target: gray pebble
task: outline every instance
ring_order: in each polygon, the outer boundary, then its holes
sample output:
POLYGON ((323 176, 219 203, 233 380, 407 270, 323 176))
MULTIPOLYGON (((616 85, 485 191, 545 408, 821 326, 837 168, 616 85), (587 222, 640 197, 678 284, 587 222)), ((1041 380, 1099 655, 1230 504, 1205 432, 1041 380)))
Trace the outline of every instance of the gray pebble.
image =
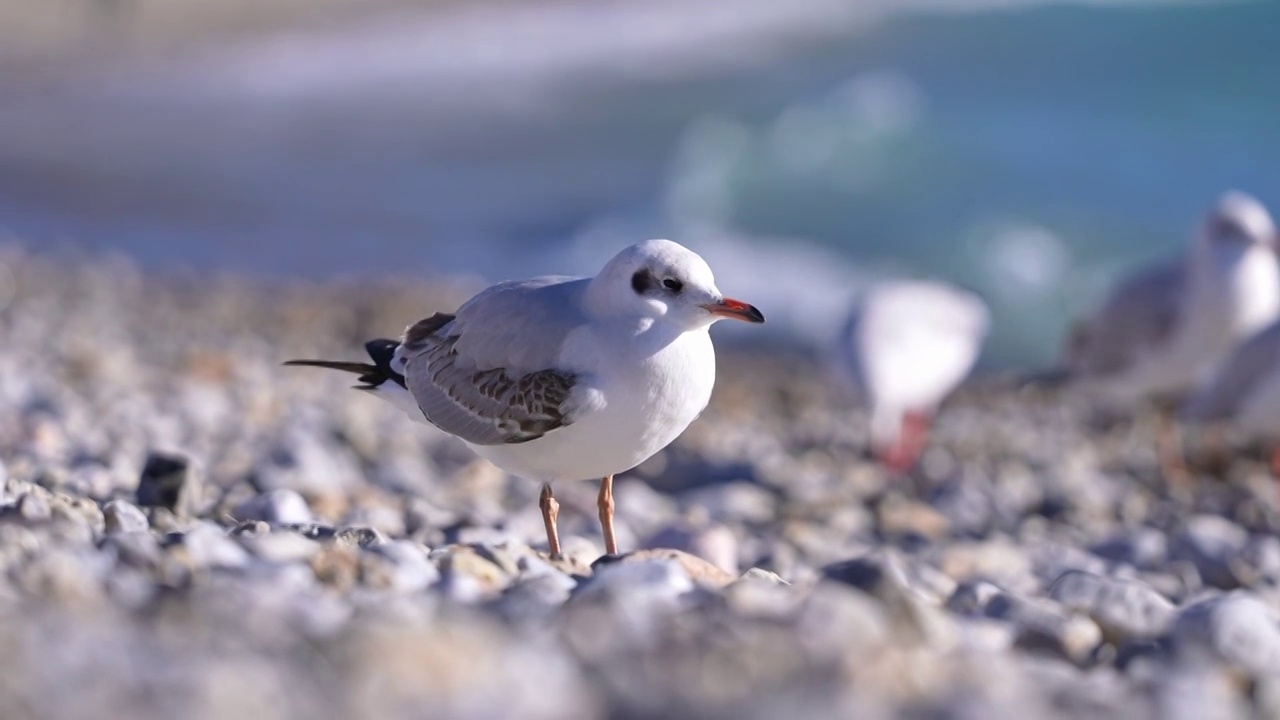
POLYGON ((1172 603, 1147 585, 1137 581, 1115 580, 1083 571, 1069 571, 1056 580, 1049 589, 1049 596, 1068 608, 1086 613, 1098 624, 1110 642, 1117 644, 1129 641, 1151 639, 1164 634, 1175 619, 1176 609, 1172 603))
POLYGON ((1058 654, 1072 662, 1083 663, 1103 640, 1101 629, 1087 617, 1070 613, 1050 602, 1040 599, 1027 598, 1007 593, 1000 593, 988 601, 985 610, 987 617, 1011 622, 1017 630, 1016 643, 1021 648, 1047 651, 1058 654))
POLYGON ((1231 663, 1251 673, 1259 675, 1273 673, 1280 667, 1280 634, 1276 614, 1271 607, 1256 597, 1243 591, 1238 591, 1192 604, 1180 612, 1170 633, 1179 657, 1188 662, 1199 662, 1206 653, 1231 663))
POLYGON ((368 583, 404 593, 421 591, 435 584, 440 578, 440 571, 429 559, 424 549, 415 543, 405 540, 397 540, 377 545, 366 555, 363 569, 368 583), (369 578, 375 566, 379 575, 374 579, 369 578), (375 557, 384 561, 375 565, 371 562, 375 557))
POLYGON ((196 567, 218 569, 232 569, 244 567, 249 559, 248 553, 219 527, 213 524, 201 522, 176 538, 196 567))
POLYGON ((294 532, 286 531, 268 532, 258 533, 233 533, 239 540, 242 545, 260 559, 274 563, 285 563, 306 562, 315 556, 323 547, 321 543, 294 532))
POLYGON ((137 507, 123 500, 111 500, 103 507, 104 531, 109 534, 137 532, 143 532, 149 530, 149 522, 145 514, 137 507))
POLYGON ((367 527, 345 527, 337 530, 334 539, 340 545, 363 548, 369 548, 386 543, 386 537, 376 529, 367 527))
POLYGON ((593 575, 580 586, 574 596, 575 602, 596 598, 609 598, 622 603, 663 604, 672 604, 695 589, 696 585, 680 563, 672 559, 654 557, 634 562, 614 562, 597 566, 593 575))
POLYGON ((276 489, 255 496, 240 504, 232 511, 235 518, 239 520, 257 520, 276 525, 310 524, 313 520, 311 511, 304 498, 296 491, 289 489, 276 489))
POLYGON ((699 557, 730 573, 738 573, 737 542, 732 530, 721 524, 711 524, 701 527, 695 527, 685 523, 668 526, 640 544, 642 548, 655 549, 659 548, 680 550, 699 557))
POLYGON ((1248 532, 1224 517, 1212 515, 1200 515, 1191 519, 1183 532, 1177 535, 1171 544, 1169 554, 1171 560, 1185 560, 1193 564, 1206 585, 1226 590, 1239 588, 1241 583, 1235 568, 1236 560, 1244 549, 1248 540, 1248 532))
POLYGON ((52 511, 49 503, 42 494, 35 492, 27 492, 18 498, 16 505, 16 511, 19 517, 28 522, 45 522, 50 520, 52 516, 52 511))

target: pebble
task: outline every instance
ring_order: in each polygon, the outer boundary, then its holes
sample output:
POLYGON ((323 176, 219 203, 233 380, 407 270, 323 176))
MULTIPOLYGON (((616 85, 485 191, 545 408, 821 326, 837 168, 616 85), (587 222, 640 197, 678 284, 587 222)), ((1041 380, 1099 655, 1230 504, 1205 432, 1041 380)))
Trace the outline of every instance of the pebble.
POLYGON ((210 523, 201 522, 174 538, 176 544, 184 550, 194 569, 232 569, 244 567, 249 559, 249 555, 238 543, 231 539, 223 529, 210 523))
POLYGON ((495 597, 510 585, 513 578, 496 563, 486 558, 469 546, 455 545, 431 553, 431 558, 439 569, 443 588, 448 596, 461 602, 468 603, 495 597))
POLYGON ((1173 603, 1143 583, 1136 581, 1115 580, 1083 571, 1069 571, 1057 579, 1049 589, 1049 597, 1070 609, 1084 612, 1097 623, 1110 643, 1118 645, 1128 641, 1153 639, 1162 636, 1172 624, 1177 613, 1173 603))
POLYGON ((1272 674, 1280 667, 1280 632, 1275 611, 1267 604, 1256 597, 1243 591, 1237 591, 1191 604, 1180 611, 1170 632, 1176 650, 1184 662, 1201 662, 1206 653, 1239 667, 1256 676, 1272 674))
POLYGON ((282 531, 273 532, 269 530, 260 532, 232 532, 243 546, 261 560, 274 563, 307 563, 324 548, 321 543, 294 532, 282 531))
POLYGON ((369 552, 362 555, 362 580, 372 587, 383 588, 403 593, 411 593, 425 590, 440 580, 441 572, 428 558, 423 548, 408 540, 397 540, 378 545, 369 552))
POLYGON ((989 599, 984 609, 986 617, 1010 622, 1016 630, 1015 642, 1019 647, 1050 652, 1076 663, 1084 663, 1103 640, 1102 632, 1096 623, 1084 616, 1073 614, 1045 600, 1027 598, 1008 593, 1002 592, 989 599))
POLYGON ((1212 515, 1202 515, 1191 518, 1183 532, 1177 535, 1170 544, 1169 556, 1172 561, 1185 560, 1194 565, 1206 585, 1226 590, 1239 588, 1241 583, 1237 573, 1235 561, 1243 552, 1248 541, 1248 532, 1225 518, 1212 515))
POLYGON ((656 561, 670 562, 679 566, 690 580, 700 586, 716 589, 725 587, 737 579, 735 575, 699 557, 680 550, 668 548, 641 550, 611 558, 603 558, 592 565, 597 574, 602 568, 618 565, 626 566, 635 564, 644 565, 656 561))
POLYGON ((144 532, 148 530, 150 525, 146 515, 136 506, 126 501, 117 499, 107 502, 103 507, 104 531, 109 534, 144 532))
POLYGON ((147 457, 136 491, 138 505, 145 507, 163 507, 179 516, 189 516, 195 513, 201 501, 201 481, 188 458, 175 454, 154 452, 147 457))
POLYGON ((701 527, 692 527, 686 524, 677 524, 666 527, 642 543, 643 549, 671 549, 683 551, 703 559, 728 573, 738 573, 738 543, 732 531, 724 525, 717 524, 701 527))
POLYGON ((296 491, 289 489, 276 489, 255 496, 237 506, 232 513, 238 520, 258 520, 274 525, 303 525, 313 522, 312 513, 305 499, 296 491))

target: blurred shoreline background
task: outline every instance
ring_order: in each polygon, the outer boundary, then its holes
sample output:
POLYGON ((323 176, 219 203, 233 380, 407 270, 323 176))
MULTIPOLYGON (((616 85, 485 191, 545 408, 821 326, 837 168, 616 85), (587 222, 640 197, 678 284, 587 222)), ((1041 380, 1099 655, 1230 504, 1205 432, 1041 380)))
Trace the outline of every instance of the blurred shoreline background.
POLYGON ((722 287, 767 309, 772 330, 817 346, 829 342, 857 288, 879 276, 932 276, 972 287, 992 304, 994 330, 983 364, 989 368, 1044 366, 1055 358, 1066 321, 1092 305, 1121 271, 1184 247, 1206 207, 1226 188, 1239 186, 1274 207, 1280 198, 1280 95, 1271 91, 1270 69, 1280 67, 1276 3, 1045 3, 1024 1, 814 2, 490 2, 163 0, 0 1, 0 234, 37 250, 70 247, 125 253, 146 268, 246 271, 266 276, 475 275, 494 280, 540 272, 591 272, 620 246, 645 237, 670 236, 698 250, 716 267, 722 287))

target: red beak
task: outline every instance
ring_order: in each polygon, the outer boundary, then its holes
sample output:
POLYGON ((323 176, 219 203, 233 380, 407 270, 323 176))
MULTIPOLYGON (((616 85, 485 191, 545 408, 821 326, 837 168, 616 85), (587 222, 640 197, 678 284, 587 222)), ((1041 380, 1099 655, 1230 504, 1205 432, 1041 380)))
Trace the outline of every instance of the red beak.
POLYGON ((762 313, 754 306, 741 301, 729 298, 723 298, 720 302, 702 305, 702 307, 715 315, 757 324, 763 323, 765 319, 762 313))

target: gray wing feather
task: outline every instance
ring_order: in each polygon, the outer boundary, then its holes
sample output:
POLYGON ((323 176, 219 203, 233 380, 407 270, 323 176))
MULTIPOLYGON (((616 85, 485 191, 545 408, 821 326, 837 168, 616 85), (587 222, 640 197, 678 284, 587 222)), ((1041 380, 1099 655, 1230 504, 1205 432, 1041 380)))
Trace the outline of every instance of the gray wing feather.
POLYGON ((1235 415, 1262 381, 1280 368, 1280 322, 1260 332, 1241 345, 1232 353, 1207 385, 1193 396, 1184 410, 1184 416, 1191 420, 1210 421, 1225 420, 1235 415))
POLYGON ((407 385, 428 420, 442 430, 473 444, 488 445, 528 442, 573 421, 570 398, 579 378, 573 371, 557 367, 560 349, 568 333, 585 321, 577 309, 584 281, 544 278, 532 281, 505 283, 491 287, 463 305, 455 315, 437 314, 408 329, 399 352, 407 385))
POLYGON ((1172 338, 1180 318, 1186 282, 1185 263, 1179 261, 1150 268, 1131 277, 1116 290, 1092 319, 1073 328, 1068 338, 1065 354, 1067 367, 1074 374, 1098 377, 1121 374, 1134 365, 1144 355, 1166 343, 1172 338))

